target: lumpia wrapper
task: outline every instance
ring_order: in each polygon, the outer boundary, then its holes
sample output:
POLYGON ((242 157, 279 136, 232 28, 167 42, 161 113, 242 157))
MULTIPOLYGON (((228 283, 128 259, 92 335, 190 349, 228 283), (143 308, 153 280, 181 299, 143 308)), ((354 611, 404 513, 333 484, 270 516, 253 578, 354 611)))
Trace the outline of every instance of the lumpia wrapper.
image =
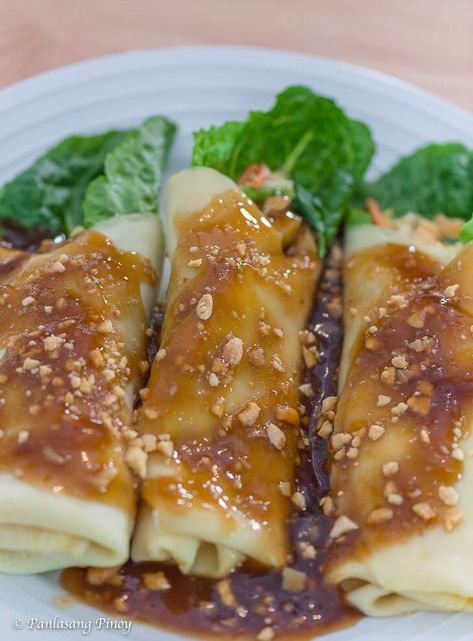
POLYGON ((124 461, 125 447, 121 433, 131 425, 134 394, 141 381, 139 362, 145 358, 146 342, 145 334, 163 252, 162 232, 157 215, 136 214, 101 222, 99 230, 82 231, 60 245, 51 244, 49 250, 33 254, 0 247, 1 353, 0 374, 0 571, 17 574, 39 572, 71 566, 108 566, 122 563, 127 559, 136 506, 135 478, 124 461))
POLYGON ((212 169, 196 168, 178 174, 169 182, 166 208, 168 249, 171 253, 171 274, 166 314, 158 356, 153 364, 147 393, 136 428, 141 434, 149 433, 172 440, 172 453, 169 457, 161 440, 157 451, 150 454, 147 477, 142 488, 142 501, 131 551, 134 561, 165 560, 176 562, 184 573, 222 577, 248 557, 270 566, 283 566, 289 553, 286 522, 290 507, 289 498, 281 493, 281 481, 294 488, 294 470, 297 452, 298 428, 276 418, 278 405, 292 408, 298 417, 298 386, 302 369, 299 335, 307 320, 320 267, 312 235, 296 216, 287 213, 272 222, 225 177, 212 169), (232 365, 222 357, 224 347, 232 337, 241 341, 241 360, 232 365), (285 447, 280 451, 268 440, 267 423, 274 422, 285 436, 285 447), (236 416, 251 402, 258 406, 258 416, 251 425, 243 425, 236 416), (210 293, 214 309, 207 319, 197 315, 198 300, 210 293), (251 363, 249 353, 259 347, 266 361, 258 367, 251 363), (271 363, 274 356, 278 357, 279 372, 271 363))
POLYGON ((467 452, 472 452, 473 390, 470 380, 473 373, 473 245, 420 243, 405 230, 395 231, 365 226, 348 230, 346 239, 345 296, 345 340, 342 360, 339 403, 335 423, 335 434, 352 433, 376 423, 385 427, 386 433, 374 441, 365 434, 358 445, 358 454, 351 462, 346 458, 332 464, 332 494, 339 514, 346 516, 359 528, 347 532, 334 541, 327 571, 327 579, 342 586, 349 602, 370 616, 388 616, 423 610, 457 611, 471 608, 473 601, 473 466, 467 452), (389 386, 379 381, 378 375, 398 352, 404 352, 409 363, 406 370, 396 370, 396 380, 406 372, 408 380, 389 386), (383 522, 369 525, 370 515, 379 508, 392 509, 393 517, 383 522), (436 340, 434 350, 418 353, 409 346, 423 347, 413 341, 424 336, 436 340), (413 310, 422 311, 424 297, 434 305, 427 312, 423 326, 410 315, 413 310), (446 505, 439 497, 440 485, 454 489, 459 498, 446 505), (412 509, 421 503, 428 503, 434 514, 425 519, 412 509), (399 463, 399 471, 386 477, 381 465, 393 461, 399 463), (412 391, 416 400, 406 409, 398 406, 412 391), (371 336, 379 342, 371 357, 367 346, 371 336), (425 357, 430 360, 426 370, 415 370, 425 357), (399 294, 407 299, 407 308, 397 307, 399 294), (380 394, 391 399, 387 406, 377 404, 380 394), (385 319, 379 319, 379 308, 387 309, 385 319), (433 393, 420 382, 432 383, 433 393), (404 502, 399 505, 393 494, 401 496, 404 502), (378 325, 378 331, 371 334, 369 328, 378 325), (395 502, 386 501, 386 492, 395 502), (428 284, 423 292, 420 283, 428 284))

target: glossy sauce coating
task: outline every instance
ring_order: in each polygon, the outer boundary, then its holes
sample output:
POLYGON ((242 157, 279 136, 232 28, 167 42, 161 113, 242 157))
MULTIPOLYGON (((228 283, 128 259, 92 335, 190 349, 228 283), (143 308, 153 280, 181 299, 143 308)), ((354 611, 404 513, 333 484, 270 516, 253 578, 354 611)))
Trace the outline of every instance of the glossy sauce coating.
POLYGON ((258 552, 271 565, 284 566, 288 551, 285 525, 290 505, 290 497, 296 490, 294 476, 300 420, 299 393, 302 359, 299 331, 307 321, 320 268, 312 235, 297 216, 289 212, 282 213, 274 225, 259 210, 237 190, 224 194, 203 211, 176 223, 178 242, 173 258, 167 309, 159 352, 153 364, 145 399, 135 427, 142 434, 167 435, 172 443, 172 455, 167 457, 162 449, 150 456, 148 478, 142 484, 142 498, 158 511, 164 507, 178 516, 196 509, 219 515, 219 534, 224 541, 239 520, 248 521, 266 547, 258 552), (284 494, 281 483, 288 487, 284 494))
MULTIPOLYGON (((386 270, 385 289, 377 292, 379 299, 363 322, 364 326, 349 358, 348 376, 339 400, 335 424, 335 433, 331 440, 332 492, 338 515, 348 516, 359 528, 340 537, 334 551, 335 556, 347 554, 363 555, 366 551, 439 523, 449 532, 460 521, 455 484, 461 478, 464 454, 460 447, 473 417, 473 358, 471 295, 460 285, 471 256, 464 253, 444 269, 434 260, 411 247, 388 245, 358 253, 350 261, 348 267, 355 274, 371 269, 386 270)), ((384 279, 378 271, 378 281, 384 279)))
POLYGON ((321 280, 319 293, 308 325, 316 336, 320 354, 317 364, 304 372, 304 383, 309 385, 314 393, 304 398, 310 424, 310 444, 305 440, 296 474, 298 486, 306 498, 307 508, 303 511, 293 511, 288 523, 294 557, 291 566, 307 576, 304 588, 297 592, 289 592, 282 587, 283 577, 280 570, 269 570, 247 564, 232 574, 228 581, 218 581, 182 575, 176 567, 155 563, 129 563, 106 576, 92 575, 83 569, 70 569, 63 572, 62 581, 64 587, 87 603, 110 612, 181 632, 206 637, 255 639, 267 629, 278 639, 310 638, 354 623, 360 615, 345 605, 336 588, 324 585, 323 578, 327 539, 332 524, 330 517, 323 515, 319 503, 327 489, 326 451, 325 442, 313 433, 320 417, 322 398, 333 396, 336 389, 336 375, 342 337, 341 314, 340 251, 337 247, 329 261, 321 280), (163 575, 168 585, 167 589, 153 590, 148 587, 149 576, 163 575))
POLYGON ((132 407, 125 400, 125 389, 141 378, 139 361, 145 357, 145 333, 147 320, 141 303, 140 284, 154 282, 155 272, 144 259, 130 252, 121 252, 101 234, 92 231, 79 234, 62 245, 52 245, 52 250, 36 255, 0 247, 0 348, 4 350, 0 364, 0 472, 12 473, 19 479, 53 491, 112 503, 130 511, 134 510, 133 478, 123 460, 123 449, 120 432, 131 423, 132 407), (133 331, 127 332, 127 323, 132 323, 133 331))

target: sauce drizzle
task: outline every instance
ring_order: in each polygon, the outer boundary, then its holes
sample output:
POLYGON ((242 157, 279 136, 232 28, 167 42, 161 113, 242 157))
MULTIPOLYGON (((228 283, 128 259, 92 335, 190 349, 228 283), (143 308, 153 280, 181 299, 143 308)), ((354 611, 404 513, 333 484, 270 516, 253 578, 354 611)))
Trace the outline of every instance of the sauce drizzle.
POLYGON ((316 336, 320 353, 318 363, 305 374, 305 383, 310 382, 314 393, 305 400, 310 418, 306 447, 300 450, 300 464, 297 471, 298 485, 306 498, 306 511, 292 513, 289 524, 294 555, 290 571, 268 570, 248 562, 224 581, 185 576, 176 567, 157 563, 129 563, 108 573, 97 570, 95 576, 85 569, 73 568, 63 571, 62 585, 82 600, 105 611, 166 628, 198 635, 267 640, 275 638, 309 638, 355 622, 360 614, 345 604, 337 589, 324 584, 323 573, 328 535, 332 525, 331 518, 323 514, 319 502, 328 490, 326 442, 314 433, 320 418, 323 397, 335 395, 337 370, 342 338, 341 306, 340 247, 336 245, 327 261, 310 321, 309 326, 316 336), (287 591, 287 585, 298 576, 291 571, 306 576, 304 587, 297 591, 287 591), (149 584, 162 589, 149 589, 149 584))

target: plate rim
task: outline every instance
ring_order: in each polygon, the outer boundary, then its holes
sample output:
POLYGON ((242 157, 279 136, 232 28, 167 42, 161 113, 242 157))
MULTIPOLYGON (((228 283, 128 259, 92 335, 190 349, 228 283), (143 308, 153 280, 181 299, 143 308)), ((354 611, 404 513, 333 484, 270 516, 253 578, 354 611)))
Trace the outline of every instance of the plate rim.
POLYGON ((53 85, 72 75, 79 78, 93 70, 96 75, 123 65, 132 66, 142 66, 144 62, 150 64, 155 60, 162 63, 164 59, 169 58, 171 62, 178 57, 180 63, 184 59, 191 60, 198 65, 206 62, 206 58, 212 56, 220 61, 224 57, 234 58, 239 57, 244 62, 257 58, 259 63, 265 59, 277 62, 315 64, 329 71, 338 70, 387 88, 409 93, 412 98, 428 101, 435 111, 439 109, 448 110, 458 118, 465 119, 468 126, 473 127, 473 113, 443 97, 394 75, 365 66, 339 59, 277 48, 252 46, 226 45, 218 45, 180 45, 165 47, 131 49, 99 56, 89 57, 42 71, 0 88, 0 107, 4 107, 6 102, 18 101, 23 93, 33 91, 40 88, 42 84, 53 85))

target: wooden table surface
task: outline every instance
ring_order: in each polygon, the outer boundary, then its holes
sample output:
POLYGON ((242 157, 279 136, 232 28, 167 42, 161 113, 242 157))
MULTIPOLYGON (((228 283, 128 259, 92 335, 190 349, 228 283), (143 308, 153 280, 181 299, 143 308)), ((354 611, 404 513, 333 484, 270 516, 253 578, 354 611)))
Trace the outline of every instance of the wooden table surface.
POLYGON ((0 0, 0 87, 41 71, 84 58, 125 50, 176 45, 209 44, 256 45, 289 49, 346 60, 393 74, 439 94, 473 111, 473 0, 238 0, 77 0, 0 0))

